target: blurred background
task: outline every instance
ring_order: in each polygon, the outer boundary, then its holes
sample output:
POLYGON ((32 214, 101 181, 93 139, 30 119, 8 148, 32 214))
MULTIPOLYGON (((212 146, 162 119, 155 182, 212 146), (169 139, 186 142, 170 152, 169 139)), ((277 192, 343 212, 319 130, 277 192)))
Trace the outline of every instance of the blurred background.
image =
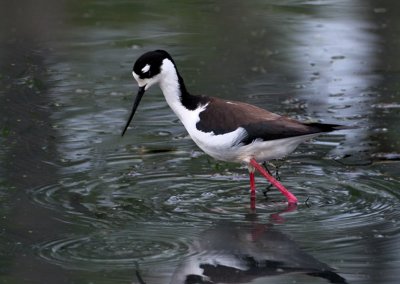
MULTIPOLYGON (((197 240, 203 239, 224 220, 240 234, 262 226, 265 242, 271 244, 270 228, 279 231, 278 238, 294 242, 303 259, 305 253, 319 262, 300 262, 306 272, 322 269, 321 262, 333 268, 349 283, 398 283, 400 264, 399 194, 400 62, 400 40, 399 1, 345 0, 166 1, 108 1, 104 0, 22 1, 0 1, 0 283, 142 283, 138 274, 148 283, 169 283, 174 275, 183 275, 182 264, 207 250, 219 252, 221 248, 195 246, 197 240), (288 211, 279 192, 271 190, 266 200, 261 190, 269 185, 258 177, 257 211, 249 221, 248 171, 241 165, 218 162, 202 153, 190 139, 180 122, 168 107, 159 89, 153 87, 145 96, 127 134, 122 139, 120 135, 138 87, 131 76, 132 64, 141 54, 152 49, 165 49, 173 56, 190 92, 244 101, 296 119, 358 126, 355 130, 335 132, 304 144, 280 164, 281 181, 301 200, 297 209, 288 211)), ((283 269, 268 275, 249 272, 250 277, 239 283, 330 283, 326 278, 283 269)), ((254 245, 239 238, 231 238, 234 250, 254 245)), ((209 283, 227 283, 226 279, 209 283)))

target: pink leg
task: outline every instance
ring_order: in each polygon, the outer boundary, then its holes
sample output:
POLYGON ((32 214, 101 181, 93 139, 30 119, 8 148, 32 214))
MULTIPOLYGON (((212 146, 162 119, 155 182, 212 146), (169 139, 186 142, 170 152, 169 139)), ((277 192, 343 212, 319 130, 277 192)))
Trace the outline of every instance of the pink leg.
POLYGON ((255 181, 254 172, 249 171, 250 181, 250 207, 253 211, 256 208, 255 203, 255 181))
POLYGON ((273 185, 280 190, 282 194, 286 197, 289 204, 297 204, 298 201, 296 197, 291 193, 279 182, 273 177, 259 164, 257 162, 254 158, 250 160, 250 165, 254 167, 256 169, 273 185))

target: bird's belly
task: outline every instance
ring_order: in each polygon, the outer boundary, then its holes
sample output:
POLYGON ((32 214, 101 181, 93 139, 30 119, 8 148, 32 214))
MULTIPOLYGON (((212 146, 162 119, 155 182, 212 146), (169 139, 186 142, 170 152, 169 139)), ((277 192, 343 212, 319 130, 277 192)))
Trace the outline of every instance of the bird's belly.
POLYGON ((245 135, 245 131, 243 128, 239 128, 234 131, 221 135, 216 135, 212 132, 206 132, 200 131, 196 129, 188 132, 189 134, 198 147, 202 149, 206 153, 212 157, 218 160, 228 161, 235 162, 241 162, 237 146, 237 142, 245 135))
POLYGON ((267 161, 284 157, 294 151, 299 144, 313 137, 317 136, 317 134, 310 134, 312 135, 307 135, 281 139, 267 141, 257 140, 250 144, 246 145, 232 143, 233 140, 229 140, 229 143, 221 143, 221 135, 210 135, 204 140, 199 138, 198 136, 192 137, 195 143, 206 153, 216 159, 219 160, 231 162, 244 162, 249 163, 250 159, 254 158, 259 162, 267 161))
POLYGON ((319 134, 311 134, 309 135, 304 135, 300 136, 281 139, 272 140, 268 141, 263 141, 257 140, 250 144, 239 147, 238 151, 240 154, 241 161, 245 162, 249 162, 251 158, 255 158, 259 162, 267 161, 275 159, 283 158, 295 150, 299 144, 314 137, 319 134))

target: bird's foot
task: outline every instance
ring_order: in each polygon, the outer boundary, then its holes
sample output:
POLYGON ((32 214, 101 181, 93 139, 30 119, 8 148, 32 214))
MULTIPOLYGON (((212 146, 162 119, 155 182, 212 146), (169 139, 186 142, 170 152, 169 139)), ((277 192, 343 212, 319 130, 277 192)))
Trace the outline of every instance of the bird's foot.
POLYGON ((265 199, 268 199, 268 192, 270 192, 273 186, 272 184, 269 184, 266 188, 262 190, 263 196, 264 194, 265 199))
POLYGON ((311 206, 308 201, 309 201, 310 198, 309 195, 305 201, 305 204, 309 209, 311 206))

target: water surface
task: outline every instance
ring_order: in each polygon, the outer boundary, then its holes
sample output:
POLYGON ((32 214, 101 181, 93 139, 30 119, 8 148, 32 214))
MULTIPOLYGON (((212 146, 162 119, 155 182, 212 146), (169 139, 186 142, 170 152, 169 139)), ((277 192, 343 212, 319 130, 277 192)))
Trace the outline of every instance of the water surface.
POLYGON ((193 272, 189 269, 201 265, 215 283, 228 282, 227 264, 234 264, 236 274, 244 277, 233 279, 231 283, 397 283, 400 265, 399 190, 399 84, 397 1, 371 1, 222 1, 187 2, 151 1, 67 1, 60 3, 4 3, 2 9, 0 69, 0 161, 0 240, 0 283, 140 283, 138 275, 147 283, 173 283, 193 272), (257 176, 257 212, 249 211, 248 178, 245 166, 216 161, 202 153, 190 139, 182 125, 166 104, 160 90, 154 88, 146 94, 127 134, 120 138, 137 87, 130 74, 134 60, 144 52, 156 48, 166 49, 173 55, 190 92, 244 101, 305 121, 316 121, 359 126, 355 130, 334 132, 304 144, 285 160, 279 162, 282 181, 301 201, 296 208, 288 208, 279 192, 270 190, 266 199, 262 192, 269 184, 257 176))

